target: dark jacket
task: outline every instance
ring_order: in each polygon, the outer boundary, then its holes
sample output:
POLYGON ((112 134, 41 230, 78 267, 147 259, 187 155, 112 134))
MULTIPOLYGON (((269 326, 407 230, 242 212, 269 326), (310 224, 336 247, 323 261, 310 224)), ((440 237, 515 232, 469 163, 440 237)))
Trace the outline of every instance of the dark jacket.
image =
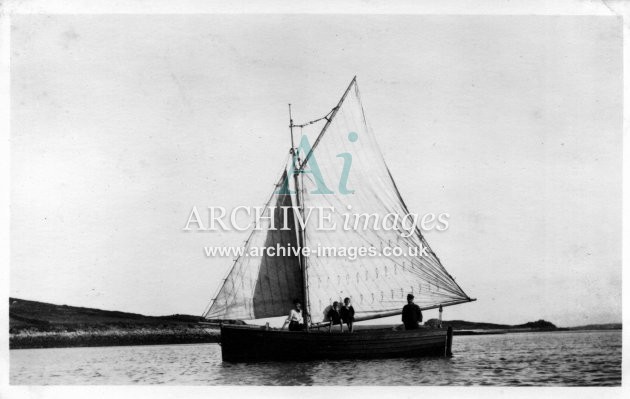
POLYGON ((342 319, 344 323, 350 323, 354 321, 354 316, 355 312, 354 309, 352 305, 348 307, 342 306, 340 311, 341 319, 342 319))
POLYGON ((328 312, 327 316, 328 320, 332 322, 333 325, 340 324, 341 324, 341 317, 340 312, 336 310, 333 308, 331 308, 328 312))
POLYGON ((422 321, 422 313, 418 305, 414 304, 408 304, 403 307, 402 314, 402 321, 406 329, 411 329, 418 328, 418 323, 422 321))

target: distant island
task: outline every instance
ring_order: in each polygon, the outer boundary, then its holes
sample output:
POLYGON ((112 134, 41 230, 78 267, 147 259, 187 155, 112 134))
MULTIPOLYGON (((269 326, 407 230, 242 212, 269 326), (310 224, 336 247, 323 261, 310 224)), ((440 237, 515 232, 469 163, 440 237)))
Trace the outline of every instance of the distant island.
MULTIPOLYGON (((10 349, 60 347, 166 344, 203 343, 219 342, 220 336, 218 328, 200 324, 202 317, 189 315, 147 316, 140 314, 52 304, 9 297, 9 317, 10 349)), ((587 330, 609 330, 622 328, 622 323, 596 324, 567 328, 559 328, 550 322, 542 320, 516 325, 508 325, 457 320, 443 321, 443 326, 452 326, 456 335, 497 334, 512 332, 587 330)), ((426 320, 425 326, 435 326, 439 323, 437 319, 426 320)))

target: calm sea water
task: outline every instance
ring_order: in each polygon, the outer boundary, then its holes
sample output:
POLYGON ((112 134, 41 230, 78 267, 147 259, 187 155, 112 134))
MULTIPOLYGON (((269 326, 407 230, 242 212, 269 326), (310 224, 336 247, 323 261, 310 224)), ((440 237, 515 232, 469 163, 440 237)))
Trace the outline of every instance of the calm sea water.
POLYGON ((10 384, 157 384, 228 385, 431 385, 621 385, 621 354, 622 340, 620 331, 584 332, 514 333, 514 334, 454 337, 453 358, 371 360, 352 361, 280 362, 250 364, 222 363, 219 344, 44 349, 10 350, 10 384))

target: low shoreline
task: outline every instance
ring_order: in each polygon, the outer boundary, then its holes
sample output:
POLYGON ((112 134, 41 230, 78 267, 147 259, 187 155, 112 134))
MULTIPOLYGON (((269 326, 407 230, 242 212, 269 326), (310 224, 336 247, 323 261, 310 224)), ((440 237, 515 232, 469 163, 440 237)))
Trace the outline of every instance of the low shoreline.
POLYGON ((571 329, 566 328, 544 329, 531 329, 525 328, 519 329, 515 328, 513 329, 498 329, 476 330, 454 330, 453 333, 455 336, 476 335, 497 335, 509 333, 521 333, 554 332, 562 332, 571 331, 571 329))
POLYGON ((128 346, 133 345, 159 345, 205 343, 217 343, 220 339, 220 332, 215 329, 193 328, 144 328, 140 329, 80 329, 72 331, 56 331, 52 332, 38 331, 22 331, 9 335, 9 349, 63 348, 70 347, 128 346))
MULTIPOLYGON (((76 347, 124 346, 139 345, 167 345, 182 344, 215 343, 220 342, 220 332, 218 328, 187 327, 189 328, 151 328, 129 329, 87 329, 71 331, 21 331, 9 336, 9 349, 67 348, 76 347)), ((458 336, 483 335, 500 335, 510 333, 583 331, 559 328, 555 330, 533 330, 455 330, 453 335, 458 336)))

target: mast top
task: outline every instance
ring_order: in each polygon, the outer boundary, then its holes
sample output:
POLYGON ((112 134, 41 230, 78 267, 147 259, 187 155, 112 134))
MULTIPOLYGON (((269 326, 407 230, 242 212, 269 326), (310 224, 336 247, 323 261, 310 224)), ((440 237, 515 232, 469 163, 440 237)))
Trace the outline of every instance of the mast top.
POLYGON ((353 85, 357 84, 356 83, 356 75, 355 75, 346 89, 339 101, 337 105, 332 109, 330 113, 323 118, 319 119, 326 119, 326 123, 317 137, 310 150, 305 157, 303 162, 299 165, 299 171, 303 170, 311 156, 313 152, 321 140, 344 101, 353 85))
POLYGON ((289 123, 291 138, 291 154, 292 152, 292 155, 295 150, 294 140, 293 131, 293 121, 292 116, 291 103, 288 104, 289 111, 290 125, 289 123))

